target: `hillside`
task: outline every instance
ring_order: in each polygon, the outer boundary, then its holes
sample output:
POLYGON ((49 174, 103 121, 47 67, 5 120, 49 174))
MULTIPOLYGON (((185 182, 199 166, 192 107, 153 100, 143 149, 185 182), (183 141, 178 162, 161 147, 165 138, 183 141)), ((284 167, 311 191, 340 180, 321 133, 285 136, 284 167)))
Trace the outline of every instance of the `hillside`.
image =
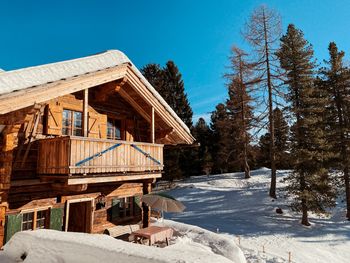
POLYGON ((237 173, 195 177, 179 184, 178 188, 174 189, 169 193, 185 204, 187 208, 185 212, 180 214, 166 214, 167 218, 181 222, 197 225, 212 231, 218 231, 226 235, 234 235, 237 242, 239 236, 242 248, 249 262, 288 262, 288 253, 291 252, 292 262, 304 263, 317 262, 347 262, 350 257, 350 223, 344 220, 345 207, 341 200, 328 218, 311 215, 310 219, 312 223, 312 227, 303 227, 300 223, 300 214, 291 211, 289 207, 290 200, 285 197, 284 185, 281 181, 288 173, 288 171, 278 171, 278 199, 275 201, 268 197, 269 177, 270 171, 266 169, 261 169, 252 172, 252 178, 245 180, 242 173, 237 173), (283 208, 283 214, 279 215, 274 211, 278 207, 283 208), (263 245, 266 253, 262 253, 263 245))

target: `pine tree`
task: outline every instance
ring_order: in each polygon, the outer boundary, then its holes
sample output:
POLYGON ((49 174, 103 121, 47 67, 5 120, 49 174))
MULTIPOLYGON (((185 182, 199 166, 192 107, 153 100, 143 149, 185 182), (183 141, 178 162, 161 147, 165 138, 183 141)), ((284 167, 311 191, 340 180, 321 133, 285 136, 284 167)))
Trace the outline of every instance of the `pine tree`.
MULTIPOLYGON (((192 116, 193 114, 184 89, 184 83, 181 74, 173 61, 168 61, 163 69, 158 64, 149 64, 142 68, 142 72, 147 80, 151 83, 169 105, 188 127, 192 128, 192 116)), ((179 146, 174 147, 166 147, 164 151, 164 168, 165 178, 172 180, 183 177, 185 175, 192 176, 194 172, 192 168, 192 159, 195 154, 191 148, 184 149, 179 146)))
POLYGON ((328 47, 330 59, 326 61, 327 67, 322 68, 320 72, 323 78, 322 83, 327 92, 331 102, 329 109, 329 130, 333 132, 329 139, 332 143, 332 150, 335 156, 335 167, 340 168, 343 172, 344 183, 346 196, 347 212, 346 216, 349 221, 350 219, 350 185, 349 178, 350 156, 350 142, 349 138, 350 130, 349 113, 350 115, 350 104, 349 100, 350 92, 350 72, 349 68, 345 67, 343 61, 345 54, 343 51, 339 51, 335 43, 331 42, 328 47))
POLYGON ((146 64, 141 70, 142 73, 145 77, 150 83, 158 92, 160 94, 163 96, 165 93, 164 77, 164 73, 162 69, 159 64, 146 64))
POLYGON ((287 77, 285 83, 289 89, 288 98, 290 105, 290 109, 296 121, 292 130, 292 138, 291 153, 293 160, 294 172, 288 177, 289 183, 288 190, 296 199, 293 207, 302 211, 302 219, 301 223, 305 225, 310 225, 308 218, 308 211, 312 211, 320 213, 325 211, 326 207, 334 205, 334 192, 332 188, 328 171, 326 165, 330 157, 329 153, 330 146, 327 140, 325 117, 325 109, 329 103, 325 92, 320 86, 315 84, 314 78, 315 72, 315 63, 313 59, 313 50, 311 45, 304 39, 302 31, 296 29, 294 25, 289 25, 286 33, 281 39, 281 47, 277 53, 282 67, 286 71, 287 77))
POLYGON ((176 113, 183 121, 188 127, 192 127, 192 117, 193 113, 187 98, 187 94, 185 92, 184 87, 184 83, 182 79, 182 76, 177 67, 173 61, 168 61, 164 69, 163 68, 164 76, 164 85, 165 85, 163 94, 161 94, 163 97, 176 113))
POLYGON ((226 107, 223 103, 219 103, 216 107, 215 111, 211 114, 211 128, 213 133, 212 146, 212 153, 214 164, 213 168, 215 172, 223 173, 229 171, 229 161, 231 157, 231 150, 232 140, 233 134, 232 136, 231 130, 229 126, 229 119, 226 107))
MULTIPOLYGON (((276 165, 276 169, 286 169, 290 168, 289 153, 289 127, 287 122, 282 111, 278 107, 273 110, 274 120, 275 143, 276 165)), ((270 168, 269 160, 270 152, 269 146, 270 142, 270 136, 271 138, 269 131, 267 133, 261 136, 259 142, 260 151, 259 158, 259 162, 261 166, 265 166, 270 168)))
MULTIPOLYGON (((281 33, 281 20, 279 15, 265 6, 262 6, 253 11, 249 21, 246 25, 244 36, 247 41, 251 44, 254 54, 257 59, 255 67, 256 75, 260 75, 260 89, 263 94, 267 89, 267 111, 269 131, 271 139, 270 144, 271 180, 269 195, 274 198, 276 198, 276 169, 275 146, 274 144, 275 140, 273 114, 273 110, 275 102, 273 101, 273 97, 278 96, 280 92, 279 92, 277 83, 279 80, 280 75, 279 70, 278 59, 275 54, 278 43, 278 39, 281 33)), ((265 96, 261 96, 260 97, 265 98, 265 96)))
POLYGON ((277 169, 285 169, 290 168, 289 161, 289 127, 287 122, 285 119, 283 112, 278 107, 273 110, 274 118, 275 139, 276 157, 276 165, 277 169))
POLYGON ((196 149, 197 157, 192 165, 194 166, 196 170, 196 174, 203 174, 201 173, 207 174, 207 175, 211 173, 213 162, 210 150, 211 148, 211 139, 212 135, 209 126, 208 126, 203 118, 199 118, 193 129, 192 133, 196 140, 199 144, 199 147, 196 149))
POLYGON ((249 147, 251 140, 251 136, 249 132, 252 128, 252 124, 254 119, 253 116, 252 98, 250 94, 251 90, 251 86, 256 82, 252 77, 252 64, 248 62, 246 58, 249 55, 237 47, 232 47, 232 54, 230 58, 231 62, 230 68, 232 73, 225 75, 229 80, 228 88, 229 98, 226 103, 231 126, 236 136, 232 140, 233 147, 235 151, 235 156, 237 157, 238 165, 241 166, 245 173, 245 178, 250 178, 250 167, 248 163, 249 147))

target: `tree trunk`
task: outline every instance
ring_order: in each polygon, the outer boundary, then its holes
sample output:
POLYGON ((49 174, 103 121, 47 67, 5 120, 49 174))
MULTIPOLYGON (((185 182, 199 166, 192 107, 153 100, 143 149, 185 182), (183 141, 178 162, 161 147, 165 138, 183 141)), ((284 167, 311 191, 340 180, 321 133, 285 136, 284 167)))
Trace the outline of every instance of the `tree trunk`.
POLYGON ((349 168, 347 165, 344 170, 344 178, 346 194, 346 201, 347 211, 346 216, 349 221, 350 221, 350 187, 349 172, 349 168))
POLYGON ((311 224, 309 223, 308 216, 308 211, 305 199, 302 199, 301 204, 302 202, 302 219, 301 223, 306 226, 310 226, 311 224))
POLYGON ((249 179, 251 177, 250 172, 250 168, 246 158, 245 159, 244 165, 245 179, 249 179))
POLYGON ((271 182, 269 194, 271 198, 277 198, 276 195, 276 172, 275 149, 275 144, 274 127, 273 106, 272 91, 272 87, 270 67, 270 58, 267 33, 267 28, 265 14, 264 17, 264 22, 263 20, 264 31, 266 60, 266 64, 267 84, 268 88, 269 120, 270 143, 270 151, 271 173, 271 182))

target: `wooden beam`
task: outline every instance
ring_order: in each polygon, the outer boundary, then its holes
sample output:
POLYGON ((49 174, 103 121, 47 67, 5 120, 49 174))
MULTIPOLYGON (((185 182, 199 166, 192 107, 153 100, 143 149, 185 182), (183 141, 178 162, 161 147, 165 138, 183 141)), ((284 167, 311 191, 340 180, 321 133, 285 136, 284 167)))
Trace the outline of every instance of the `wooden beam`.
POLYGON ((151 110, 151 143, 155 143, 155 115, 154 108, 152 105, 151 110))
POLYGON ((84 137, 88 137, 88 93, 88 88, 86 89, 84 89, 83 106, 83 135, 84 137))
POLYGON ((119 93, 131 106, 135 108, 135 110, 139 112, 142 117, 149 123, 151 123, 151 118, 149 114, 131 97, 124 89, 120 89, 119 92, 119 93))
POLYGON ((160 174, 147 174, 133 175, 119 176, 121 175, 115 176, 111 176, 95 177, 79 178, 69 177, 67 183, 69 185, 83 184, 100 183, 112 182, 129 181, 140 180, 156 178, 160 178, 162 174, 158 173, 160 174))

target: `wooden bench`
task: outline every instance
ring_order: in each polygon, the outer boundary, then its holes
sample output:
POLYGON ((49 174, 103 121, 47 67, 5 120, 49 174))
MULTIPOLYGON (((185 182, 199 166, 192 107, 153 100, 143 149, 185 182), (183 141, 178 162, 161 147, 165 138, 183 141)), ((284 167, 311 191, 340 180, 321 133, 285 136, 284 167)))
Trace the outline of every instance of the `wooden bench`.
POLYGON ((121 225, 108 228, 104 230, 104 234, 111 236, 115 238, 116 237, 122 236, 127 234, 131 234, 131 233, 140 229, 141 228, 139 224, 132 224, 130 225, 121 225))

